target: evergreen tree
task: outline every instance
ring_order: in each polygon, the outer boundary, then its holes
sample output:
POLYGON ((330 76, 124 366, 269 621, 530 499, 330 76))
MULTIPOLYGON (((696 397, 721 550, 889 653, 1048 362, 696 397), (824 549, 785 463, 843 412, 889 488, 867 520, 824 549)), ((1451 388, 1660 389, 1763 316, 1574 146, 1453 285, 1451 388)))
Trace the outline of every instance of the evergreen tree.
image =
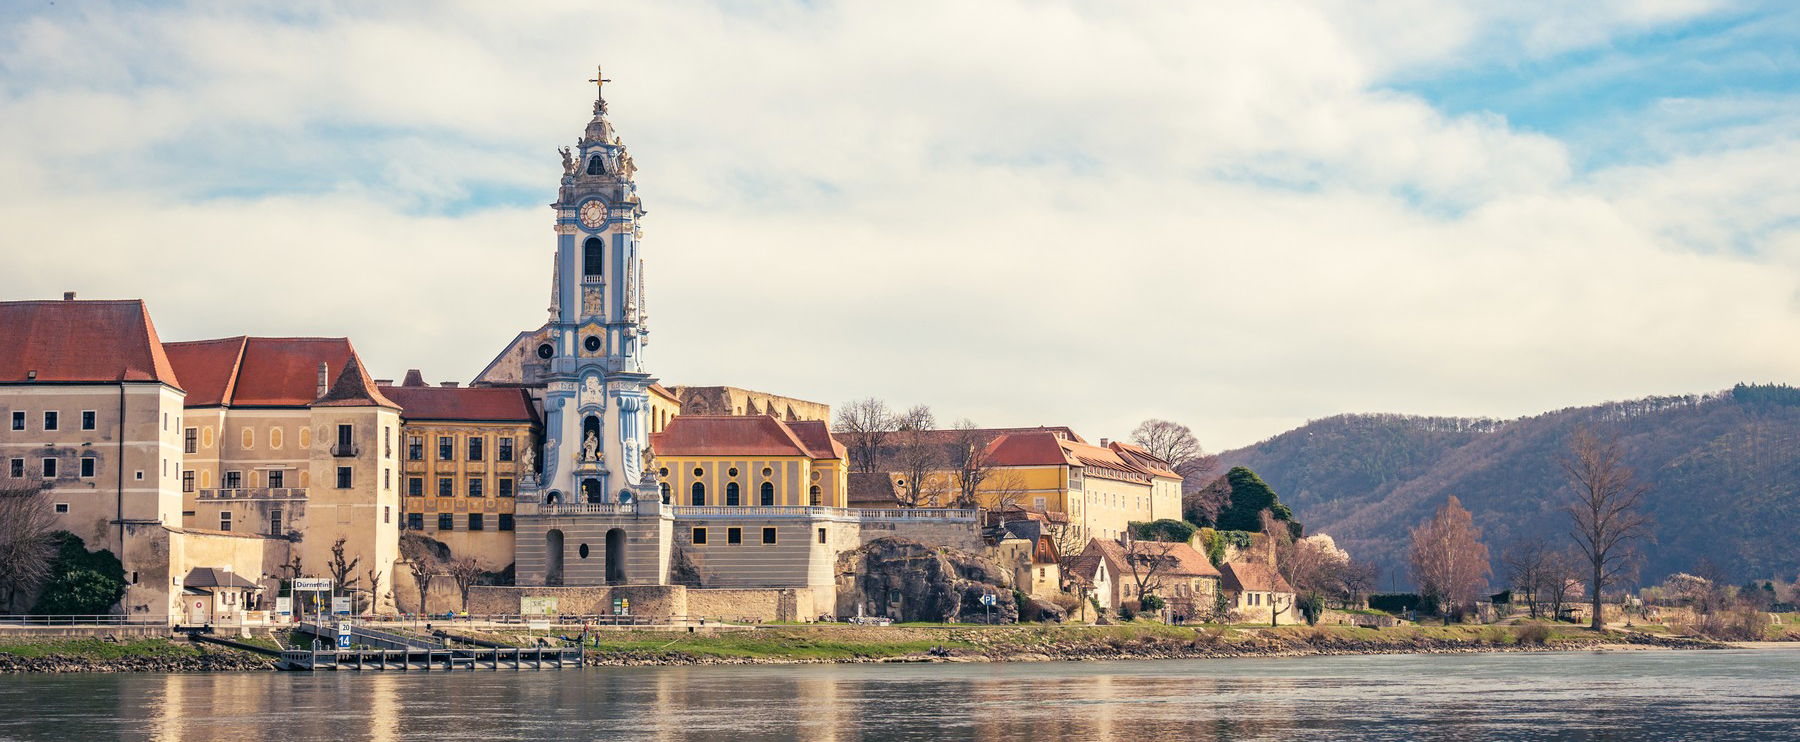
POLYGON ((1287 523, 1290 530, 1297 535, 1300 530, 1298 523, 1294 522, 1291 510, 1280 502, 1274 490, 1253 471, 1246 467, 1239 466, 1231 469, 1225 476, 1230 488, 1229 500, 1217 520, 1218 530, 1256 532, 1262 529, 1262 513, 1266 511, 1271 513, 1276 519, 1287 523))

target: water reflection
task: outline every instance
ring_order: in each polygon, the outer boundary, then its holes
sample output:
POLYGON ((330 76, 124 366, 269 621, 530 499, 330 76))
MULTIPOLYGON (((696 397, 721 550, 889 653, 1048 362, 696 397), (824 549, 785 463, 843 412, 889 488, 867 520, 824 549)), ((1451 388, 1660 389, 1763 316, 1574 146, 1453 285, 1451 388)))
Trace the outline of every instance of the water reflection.
POLYGON ((692 739, 863 741, 930 739, 1030 740, 1040 742, 1128 739, 1254 740, 1551 738, 1560 739, 1772 738, 1790 734, 1800 720, 1800 691, 1790 679, 1800 675, 1800 651, 1755 650, 1742 652, 1627 653, 980 665, 790 666, 402 673, 26 676, 0 677, 0 739, 308 741, 692 739))

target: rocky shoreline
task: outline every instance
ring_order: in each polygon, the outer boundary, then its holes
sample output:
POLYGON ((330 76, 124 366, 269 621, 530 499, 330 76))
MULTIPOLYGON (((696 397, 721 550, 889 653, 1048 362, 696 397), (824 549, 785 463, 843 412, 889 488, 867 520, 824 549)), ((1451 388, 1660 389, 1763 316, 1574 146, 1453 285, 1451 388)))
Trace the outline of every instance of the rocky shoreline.
POLYGON ((216 672, 266 670, 274 669, 271 659, 248 653, 226 651, 184 655, 128 655, 112 658, 96 658, 55 654, 32 656, 0 654, 0 673, 13 674, 49 674, 117 672, 148 673, 216 672))

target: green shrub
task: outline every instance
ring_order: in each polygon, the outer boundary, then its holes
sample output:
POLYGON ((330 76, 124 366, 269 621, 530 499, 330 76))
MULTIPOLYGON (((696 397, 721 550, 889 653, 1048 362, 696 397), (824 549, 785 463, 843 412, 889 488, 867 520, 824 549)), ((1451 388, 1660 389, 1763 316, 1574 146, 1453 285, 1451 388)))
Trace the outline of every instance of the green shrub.
POLYGON ((1371 609, 1397 614, 1418 609, 1423 602, 1420 595, 1407 593, 1408 594, 1376 594, 1369 597, 1368 604, 1371 609))
POLYGON ((1128 524, 1137 539, 1148 541, 1177 542, 1185 543, 1191 540, 1198 529, 1192 524, 1184 521, 1171 519, 1160 519, 1153 522, 1133 522, 1128 524))
POLYGON ((72 533, 59 531, 51 537, 57 540, 57 552, 50 566, 50 576, 42 588, 31 613, 50 615, 108 615, 126 592, 126 584, 122 562, 108 550, 88 551, 83 540, 72 533))
POLYGON ((1139 602, 1140 609, 1144 611, 1160 611, 1166 607, 1166 601, 1159 596, 1154 594, 1147 594, 1142 597, 1139 602))
POLYGON ((1309 592, 1298 596, 1297 601, 1297 607, 1308 625, 1316 625, 1325 610, 1325 600, 1319 593, 1309 592))
POLYGON ((1131 621, 1135 619, 1137 612, 1131 603, 1128 602, 1121 605, 1118 610, 1118 616, 1123 621, 1131 621))

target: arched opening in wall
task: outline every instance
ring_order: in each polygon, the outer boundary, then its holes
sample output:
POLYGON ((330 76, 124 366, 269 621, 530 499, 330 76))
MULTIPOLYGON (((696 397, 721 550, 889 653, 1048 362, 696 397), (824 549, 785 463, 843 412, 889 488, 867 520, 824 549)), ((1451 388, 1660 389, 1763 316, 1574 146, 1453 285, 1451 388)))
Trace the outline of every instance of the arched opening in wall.
POLYGON ((705 487, 703 483, 699 482, 694 482, 691 488, 690 503, 691 506, 699 507, 705 505, 705 487))
POLYGON ((810 486, 809 497, 809 505, 816 507, 822 505, 822 492, 821 487, 817 485, 810 486))
POLYGON ((561 501, 561 492, 552 489, 545 497, 545 504, 550 505, 558 505, 561 501))
POLYGON ((759 504, 766 507, 775 505, 775 489, 772 482, 764 482, 760 485, 759 500, 759 504))
POLYGON ((661 503, 665 505, 671 504, 671 488, 668 482, 661 482, 659 485, 661 499, 661 503))
POLYGON ((582 425, 583 431, 579 451, 583 461, 598 460, 603 449, 600 431, 600 419, 594 415, 588 415, 584 417, 582 425), (593 449, 591 455, 589 451, 589 440, 593 441, 593 449))
POLYGON ((621 585, 626 583, 626 546, 627 540, 625 532, 617 527, 606 532, 605 559, 605 569, 606 581, 608 585, 621 585))
POLYGON ((623 504, 632 502, 634 498, 632 491, 628 488, 622 488, 618 491, 616 502, 623 504))
POLYGON ((603 491, 599 479, 588 478, 583 480, 581 484, 583 495, 583 502, 590 504, 597 504, 603 502, 603 491))
POLYGON ((737 482, 731 482, 726 485, 725 506, 735 507, 740 505, 740 490, 737 482))
POLYGON ((604 174, 605 168, 605 160, 603 156, 599 155, 595 155, 589 159, 586 171, 586 175, 600 175, 604 174))
POLYGON ((558 586, 563 584, 564 564, 564 533, 558 529, 551 529, 545 534, 546 560, 545 585, 558 586))
POLYGON ((597 237, 590 237, 585 241, 583 249, 583 275, 588 276, 598 277, 603 275, 603 242, 597 237))

